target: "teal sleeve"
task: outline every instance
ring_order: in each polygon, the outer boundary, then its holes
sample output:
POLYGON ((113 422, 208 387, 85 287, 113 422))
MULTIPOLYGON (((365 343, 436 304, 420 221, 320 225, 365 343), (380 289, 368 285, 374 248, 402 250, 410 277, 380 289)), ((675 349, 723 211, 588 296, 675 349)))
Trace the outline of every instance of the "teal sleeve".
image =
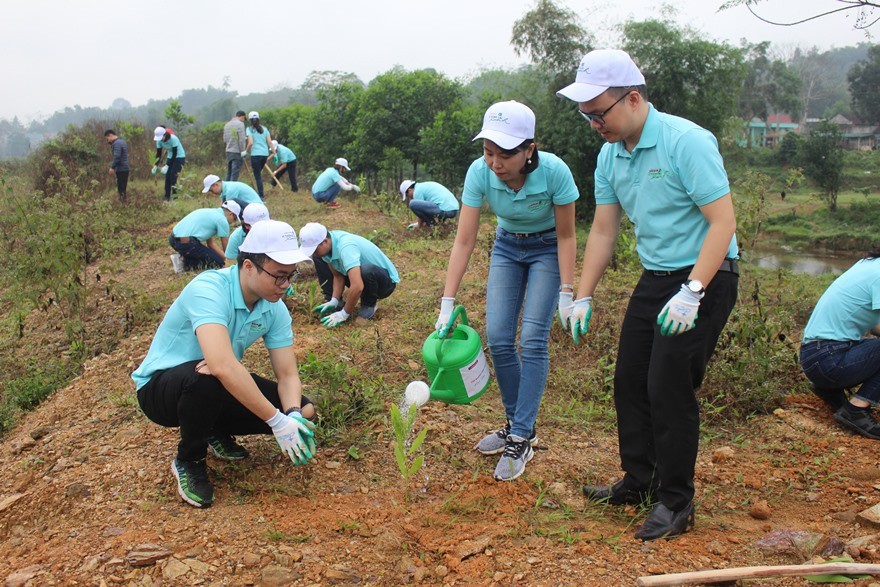
POLYGON ((695 128, 681 135, 675 146, 674 154, 674 160, 680 180, 688 195, 697 206, 702 206, 710 203, 724 196, 730 192, 730 188, 727 174, 725 170, 715 137, 707 129, 695 128))
POLYGON ((463 204, 474 207, 481 207, 486 193, 486 185, 485 174, 481 171, 483 159, 477 159, 472 163, 467 172, 461 199, 463 204))

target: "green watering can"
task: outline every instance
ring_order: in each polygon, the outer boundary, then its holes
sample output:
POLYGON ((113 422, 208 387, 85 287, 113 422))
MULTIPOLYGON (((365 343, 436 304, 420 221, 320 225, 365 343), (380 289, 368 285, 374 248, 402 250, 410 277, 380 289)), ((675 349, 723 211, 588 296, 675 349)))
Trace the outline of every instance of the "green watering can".
POLYGON ((468 404, 480 397, 489 386, 490 374, 480 337, 476 330, 469 326, 464 306, 460 305, 454 309, 449 321, 450 330, 445 338, 439 338, 435 331, 423 343, 422 352, 431 383, 430 390, 430 398, 449 404, 468 404), (459 317, 462 323, 454 324, 459 317))

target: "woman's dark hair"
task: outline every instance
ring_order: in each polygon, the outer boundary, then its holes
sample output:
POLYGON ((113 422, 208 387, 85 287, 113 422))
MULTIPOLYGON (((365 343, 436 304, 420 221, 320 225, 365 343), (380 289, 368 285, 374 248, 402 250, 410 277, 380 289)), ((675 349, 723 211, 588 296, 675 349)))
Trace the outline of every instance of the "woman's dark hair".
POLYGON ((873 259, 880 258, 880 245, 875 245, 867 254, 865 258, 868 259, 873 259))
POLYGON ((258 133, 262 134, 263 132, 263 128, 261 124, 260 123, 260 119, 258 118, 252 118, 251 121, 252 126, 256 129, 258 133))
POLYGON ((524 140, 520 145, 512 149, 501 149, 502 152, 509 156, 513 156, 519 152, 528 150, 531 145, 535 143, 535 148, 532 154, 520 172, 525 175, 529 174, 539 167, 538 147, 533 138, 524 140))
POLYGON ((251 260, 254 264, 260 266, 258 267, 263 267, 269 259, 268 255, 261 253, 250 253, 239 251, 239 254, 237 258, 237 264, 239 269, 241 269, 243 262, 247 259, 251 260))

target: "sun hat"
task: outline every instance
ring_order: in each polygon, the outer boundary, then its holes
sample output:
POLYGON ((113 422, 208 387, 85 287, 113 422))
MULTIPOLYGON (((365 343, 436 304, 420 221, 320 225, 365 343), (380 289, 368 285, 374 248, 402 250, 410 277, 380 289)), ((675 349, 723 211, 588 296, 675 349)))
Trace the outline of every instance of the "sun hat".
POLYGON ((587 53, 579 63, 575 82, 558 91, 557 95, 567 98, 576 102, 587 102, 597 97, 611 87, 625 87, 645 85, 645 78, 631 58, 625 51, 614 49, 599 49, 587 53))
POLYGON ((221 202, 221 208, 228 210, 234 214, 237 218, 241 219, 241 212, 242 212, 240 204, 234 200, 230 199, 221 202))
POLYGON ((347 159, 343 158, 337 158, 335 161, 334 165, 338 165, 343 166, 346 170, 350 171, 350 168, 347 159))
POLYGON ((503 149, 514 149, 528 139, 533 139, 535 135, 535 115, 529 107, 519 102, 511 100, 496 103, 489 107, 484 116, 482 130, 473 140, 483 138, 491 141, 503 149))
POLYGON ((301 246, 304 250, 309 251, 309 255, 313 254, 318 245, 328 236, 328 232, 325 226, 319 223, 311 222, 302 227, 300 233, 300 240, 301 246))
POLYGON ((241 214, 241 218, 244 223, 251 225, 270 219, 269 209, 263 204, 254 202, 246 205, 241 214))
POLYGON ((280 264, 288 265, 311 260, 310 255, 299 246, 295 231, 288 223, 271 219, 255 223, 250 230, 239 248, 240 252, 256 254, 262 253, 280 264))
POLYGON ((400 192, 402 196, 402 200, 406 202, 406 192, 409 188, 413 187, 416 183, 415 181, 406 179, 400 185, 400 192))
POLYGON ((212 174, 208 174, 203 180, 204 189, 202 193, 207 193, 214 184, 221 180, 219 176, 212 174))
POLYGON ((248 115, 248 119, 259 119, 260 117, 258 112, 256 111, 251 111, 248 115))
POLYGON ((167 132, 165 127, 157 126, 154 130, 154 140, 157 141, 161 141, 166 133, 167 132))

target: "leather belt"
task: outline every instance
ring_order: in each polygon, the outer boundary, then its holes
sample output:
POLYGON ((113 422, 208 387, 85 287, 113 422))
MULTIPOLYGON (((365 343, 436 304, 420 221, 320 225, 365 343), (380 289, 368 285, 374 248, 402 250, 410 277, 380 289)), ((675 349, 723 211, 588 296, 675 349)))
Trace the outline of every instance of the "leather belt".
POLYGON ((556 227, 555 227, 541 231, 529 233, 517 233, 508 231, 502 228, 503 234, 507 236, 512 236, 516 238, 524 238, 533 237, 556 232, 556 227))
MULTIPOLYGON (((729 258, 725 258, 719 267, 718 271, 723 272, 729 272, 739 276, 738 263, 736 259, 729 258)), ((656 276, 669 276, 689 273, 693 268, 693 266, 668 271, 658 270, 645 270, 649 273, 656 276)))
POLYGON ((190 237, 175 237, 175 239, 179 242, 183 244, 186 244, 190 243, 191 239, 190 237))

